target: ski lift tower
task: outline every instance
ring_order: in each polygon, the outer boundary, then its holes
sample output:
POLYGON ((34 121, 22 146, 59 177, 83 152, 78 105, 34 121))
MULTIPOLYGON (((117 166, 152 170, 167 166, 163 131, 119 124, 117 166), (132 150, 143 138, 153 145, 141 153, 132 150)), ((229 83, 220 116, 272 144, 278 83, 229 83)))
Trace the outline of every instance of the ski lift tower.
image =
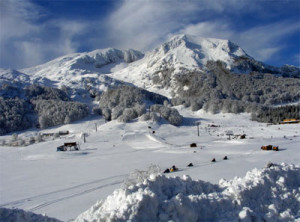
POLYGON ((228 135, 228 140, 230 140, 232 135, 234 135, 233 132, 234 131, 229 130, 227 131, 226 132, 227 137, 228 135))
POLYGON ((195 124, 197 127, 197 134, 199 138, 200 135, 200 129, 201 121, 196 121, 195 124))

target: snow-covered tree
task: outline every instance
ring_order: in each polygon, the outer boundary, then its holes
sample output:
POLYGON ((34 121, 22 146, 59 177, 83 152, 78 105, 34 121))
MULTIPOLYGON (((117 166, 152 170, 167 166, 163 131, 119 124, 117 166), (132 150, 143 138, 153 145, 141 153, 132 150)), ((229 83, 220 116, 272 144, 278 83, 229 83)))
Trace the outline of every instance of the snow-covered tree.
POLYGON ((34 108, 36 112, 37 112, 39 117, 38 119, 40 127, 41 128, 46 128, 52 126, 69 123, 83 118, 87 116, 89 112, 88 113, 88 109, 87 105, 81 103, 55 100, 35 100, 31 102, 34 104, 34 108))
POLYGON ((114 119, 118 119, 125 122, 142 115, 146 112, 146 100, 150 103, 163 103, 166 98, 162 96, 140 89, 136 87, 123 85, 113 89, 108 89, 106 92, 102 93, 99 103, 99 107, 101 108, 102 114, 106 120, 114 119), (131 111, 124 111, 128 109, 131 111))

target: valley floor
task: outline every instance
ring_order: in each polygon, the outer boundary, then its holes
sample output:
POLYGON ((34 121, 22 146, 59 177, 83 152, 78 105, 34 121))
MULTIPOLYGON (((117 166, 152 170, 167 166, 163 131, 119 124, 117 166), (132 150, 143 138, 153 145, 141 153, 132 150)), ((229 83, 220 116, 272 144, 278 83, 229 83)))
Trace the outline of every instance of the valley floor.
MULTIPOLYGON (((49 132, 64 130, 69 130, 70 134, 64 137, 35 144, 25 147, 0 147, 0 207, 11 208, 18 208, 37 213, 45 214, 65 221, 76 218, 79 214, 88 209, 98 200, 103 199, 121 186, 130 173, 135 170, 145 170, 152 164, 159 166, 163 171, 175 164, 179 171, 169 174, 170 178, 174 176, 190 175, 193 180, 202 180, 217 184, 221 178, 230 179, 243 176, 251 169, 265 167, 268 162, 279 163, 284 163, 300 164, 300 125, 269 125, 250 121, 250 114, 219 114, 213 115, 202 111, 194 112, 178 107, 181 114, 185 117, 183 125, 179 127, 172 126, 162 121, 158 123, 134 121, 126 124, 114 121, 104 123, 103 119, 95 118, 42 131, 49 132), (56 148, 66 142, 76 142, 80 143, 80 151, 56 152, 56 148), (269 144, 279 146, 279 151, 261 151, 260 146, 269 144), (236 135, 246 134, 246 139, 228 139, 226 131, 231 131, 236 135), (196 121, 201 121, 198 137, 196 121), (88 133, 84 144, 82 137, 82 133, 88 133), (190 143, 196 143, 198 147, 190 148, 190 143), (193 163, 194 167, 187 167, 188 163, 193 163), (229 160, 222 160, 226 154, 229 160), (213 158, 217 159, 215 163, 210 162, 213 158)), ((34 135, 37 131, 27 131, 19 134, 19 137, 28 137, 34 135)), ((12 136, 1 136, 0 140, 8 140, 12 136)))

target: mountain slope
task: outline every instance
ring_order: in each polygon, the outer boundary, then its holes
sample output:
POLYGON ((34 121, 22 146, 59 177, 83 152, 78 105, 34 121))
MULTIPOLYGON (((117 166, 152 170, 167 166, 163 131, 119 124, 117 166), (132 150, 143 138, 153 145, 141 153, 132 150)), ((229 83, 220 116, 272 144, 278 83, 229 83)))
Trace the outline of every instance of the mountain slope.
POLYGON ((207 73, 212 71, 207 65, 209 61, 221 61, 230 72, 239 73, 248 73, 255 71, 262 73, 282 74, 287 77, 291 76, 300 77, 300 69, 296 67, 287 65, 280 68, 270 66, 256 60, 247 54, 242 48, 228 40, 208 38, 202 38, 198 36, 182 35, 176 35, 169 40, 148 53, 144 57, 143 53, 133 50, 120 50, 112 48, 97 50, 91 52, 70 54, 53 60, 47 63, 37 66, 21 70, 21 72, 30 76, 31 80, 46 85, 52 85, 57 87, 66 86, 76 89, 87 90, 93 89, 101 92, 111 85, 117 84, 115 80, 120 80, 164 95, 172 98, 172 91, 176 93, 177 86, 176 76, 185 74, 192 71, 207 73))
POLYGON ((80 70, 85 73, 94 73, 92 72, 106 73, 111 68, 118 64, 125 63, 130 63, 139 59, 143 57, 142 53, 131 49, 129 50, 120 50, 112 48, 105 49, 98 49, 90 52, 82 53, 76 53, 63 56, 53 60, 41 65, 29 68, 23 69, 22 72, 35 76, 43 76, 45 75, 52 79, 58 78, 65 74, 74 74, 80 70), (110 65, 110 67, 104 67, 110 65))
POLYGON ((111 72, 116 69, 124 68, 130 63, 143 57, 142 53, 131 49, 129 50, 120 50, 112 48, 94 50, 91 52, 70 54, 53 60, 41 65, 21 70, 24 73, 28 74, 32 79, 46 77, 55 83, 56 87, 67 86, 76 89, 83 89, 88 90, 91 88, 102 91, 106 88, 107 85, 115 84, 117 81, 112 80, 102 74, 111 72))
POLYGON ((138 86, 164 95, 170 97, 174 97, 174 93, 178 92, 178 79, 190 72, 204 73, 208 73, 212 72, 212 68, 207 63, 213 61, 221 61, 225 69, 233 73, 249 73, 253 71, 264 73, 278 74, 283 73, 287 76, 300 76, 300 69, 292 66, 286 66, 279 68, 270 66, 256 60, 249 56, 242 48, 228 40, 215 39, 211 38, 203 38, 195 36, 183 35, 179 35, 173 37, 168 41, 152 51, 148 53, 141 59, 131 64, 125 68, 109 74, 113 78, 132 83, 138 86))
MULTIPOLYGON (((158 47, 152 51, 146 54, 144 58, 134 63, 123 69, 110 74, 111 77, 124 81, 130 82, 138 86, 149 89, 151 91, 159 91, 160 93, 170 97, 170 92, 152 83, 152 81, 156 75, 162 76, 167 74, 172 76, 181 73, 185 70, 206 70, 206 63, 210 60, 221 60, 226 63, 227 67, 230 68, 234 62, 234 59, 240 56, 250 57, 239 47, 228 40, 208 39, 198 37, 182 35, 178 35, 173 37, 167 42, 158 47)), ((174 79, 170 76, 171 86, 174 79)))

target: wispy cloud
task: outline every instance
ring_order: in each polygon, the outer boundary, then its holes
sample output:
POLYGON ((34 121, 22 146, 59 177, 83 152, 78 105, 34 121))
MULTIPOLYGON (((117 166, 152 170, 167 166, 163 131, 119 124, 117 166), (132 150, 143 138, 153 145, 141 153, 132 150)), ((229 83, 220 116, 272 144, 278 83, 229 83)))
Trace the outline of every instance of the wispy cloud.
POLYGON ((108 20, 108 35, 112 37, 113 43, 118 47, 127 48, 148 49, 159 42, 169 33, 181 27, 186 23, 190 23, 191 18, 186 15, 190 14, 192 18, 194 12, 196 11, 196 6, 192 1, 190 5, 182 1, 174 0, 175 5, 170 1, 152 1, 148 0, 144 1, 137 1, 127 0, 114 12, 113 12, 108 20))
MULTIPOLYGON (((0 2, 0 67, 10 66, 16 68, 26 67, 38 64, 62 55, 83 50, 91 50, 97 48, 115 47, 124 49, 131 48, 146 51, 158 45, 174 34, 183 33, 208 37, 227 39, 234 41, 253 57, 263 61, 268 61, 276 57, 280 58, 280 54, 288 45, 286 39, 298 32, 299 34, 299 15, 292 15, 293 7, 299 9, 296 2, 276 1, 250 1, 230 0, 226 1, 212 0, 119 0, 105 17, 91 18, 87 17, 83 20, 78 20, 75 16, 71 18, 48 16, 47 8, 43 8, 28 0, 6 0, 0 2), (285 15, 276 20, 276 16, 285 15)), ((293 55, 298 52, 293 51, 293 55)))
POLYGON ((196 1, 192 0, 147 0, 143 1, 135 0, 124 0, 118 9, 112 13, 107 23, 109 28, 108 30, 108 34, 111 38, 117 47, 127 48, 131 47, 143 50, 147 50, 158 44, 165 40, 167 36, 172 34, 183 28, 200 20, 202 23, 196 28, 209 29, 205 34, 209 34, 209 30, 211 30, 215 27, 209 27, 211 23, 205 21, 211 18, 213 14, 221 13, 230 8, 231 10, 238 9, 238 10, 245 5, 245 1, 233 0, 229 1, 209 0, 200 0, 196 1))
POLYGON ((76 52, 78 43, 74 42, 73 38, 85 31, 87 24, 75 21, 61 20, 47 20, 41 23, 40 21, 46 14, 45 10, 29 1, 17 0, 7 0, 5 1, 1 1, 0 34, 0 46, 1 50, 0 59, 0 66, 4 67, 12 65, 16 68, 26 67, 39 64, 53 58, 69 53, 76 52))
MULTIPOLYGON (((247 51, 251 55, 257 59, 264 61, 268 60, 281 51, 285 46, 281 42, 290 35, 299 32, 299 22, 297 18, 278 22, 271 20, 273 13, 280 13, 280 8, 277 2, 259 1, 240 1, 236 0, 226 1, 209 0, 189 1, 179 1, 175 0, 171 1, 148 0, 148 1, 125 0, 121 6, 112 14, 108 22, 110 28, 108 35, 112 37, 114 43, 117 47, 126 48, 130 47, 147 50, 160 43, 168 36, 179 33, 183 33, 208 37, 227 39, 234 41, 247 51), (259 23, 246 27, 240 27, 237 18, 243 14, 251 13, 252 12, 257 12, 260 18, 266 17, 269 22, 259 23), (265 10, 277 4, 276 10, 265 10)), ((279 2, 282 7, 286 7, 286 3, 279 2)))

